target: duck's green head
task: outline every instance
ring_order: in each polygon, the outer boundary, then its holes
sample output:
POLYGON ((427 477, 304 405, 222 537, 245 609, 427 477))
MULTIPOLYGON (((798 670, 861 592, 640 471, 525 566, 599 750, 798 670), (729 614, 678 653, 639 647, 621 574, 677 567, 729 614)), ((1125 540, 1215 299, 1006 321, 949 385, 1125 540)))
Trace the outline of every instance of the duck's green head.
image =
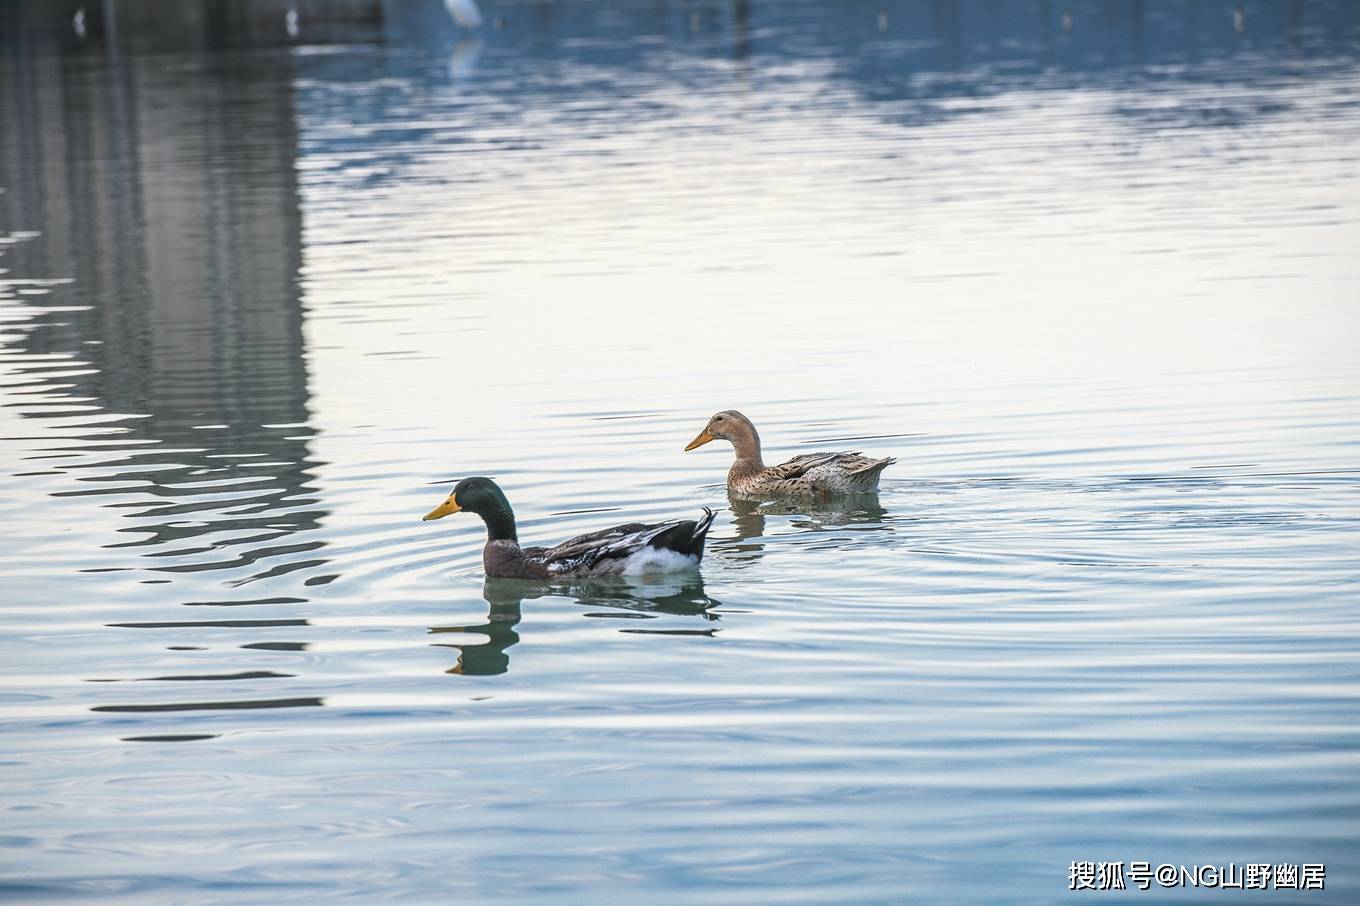
POLYGON ((509 504, 502 491, 491 479, 483 477, 471 477, 459 481, 445 501, 423 517, 424 521, 438 519, 450 514, 465 511, 484 515, 489 512, 509 509, 509 504))
POLYGON ((507 499, 501 489, 491 479, 484 477, 470 477, 458 482, 446 500, 423 517, 423 521, 438 519, 450 514, 466 511, 480 515, 487 525, 492 538, 507 538, 513 541, 516 537, 513 512, 507 499))

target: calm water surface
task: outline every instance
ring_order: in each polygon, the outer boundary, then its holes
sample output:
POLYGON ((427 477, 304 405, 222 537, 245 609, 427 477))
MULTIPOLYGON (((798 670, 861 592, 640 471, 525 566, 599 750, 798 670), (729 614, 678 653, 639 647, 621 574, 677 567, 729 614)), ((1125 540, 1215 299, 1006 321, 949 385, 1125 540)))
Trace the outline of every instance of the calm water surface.
MULTIPOLYGON (((1184 3, 489 3, 479 37, 457 30, 440 3, 307 3, 290 40, 281 5, 145 4, 112 23, 92 7, 81 40, 60 4, 12 3, 0 11, 0 638, 1 882, 4 899, 224 903, 333 899, 535 903, 1051 902, 1066 899, 1071 861, 1326 863, 1326 890, 1296 894, 1305 904, 1360 901, 1360 16, 1349 2, 1212 4, 1184 3), (726 446, 680 451, 715 409, 750 414, 774 456, 838 447, 898 457, 878 499, 852 508, 736 507, 720 513, 700 579, 596 588, 483 582, 477 520, 419 521, 459 476, 494 475, 517 506, 525 539, 545 542, 622 521, 725 507, 726 446)), ((1114 898, 1288 901, 1286 893, 1156 890, 1114 898)))

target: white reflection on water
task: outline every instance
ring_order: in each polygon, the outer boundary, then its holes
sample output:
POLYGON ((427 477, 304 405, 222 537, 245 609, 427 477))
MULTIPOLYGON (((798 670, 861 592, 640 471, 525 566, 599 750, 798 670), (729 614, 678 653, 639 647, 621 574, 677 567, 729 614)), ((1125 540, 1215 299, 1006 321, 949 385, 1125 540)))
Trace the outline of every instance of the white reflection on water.
POLYGON ((13 894, 224 901, 439 891, 478 901, 852 901, 1051 902, 1072 859, 1327 862, 1329 902, 1355 899, 1357 499, 1360 78, 1349 5, 1247 4, 1241 31, 1226 12, 1177 3, 1074 5, 1069 28, 1051 4, 840 4, 755 2, 703 8, 646 4, 487 5, 504 24, 469 45, 437 3, 389 3, 383 21, 304 18, 303 47, 244 28, 181 54, 193 23, 176 19, 170 48, 127 7, 120 57, 101 56, 106 24, 90 12, 86 52, 43 43, 31 12, 11 14, 37 50, 4 58, 25 79, 0 79, 3 154, 0 352, 5 675, 0 710, 7 748, 3 882, 13 894), (715 527, 701 579, 661 586, 506 586, 480 577, 481 526, 418 521, 456 477, 493 474, 511 494, 526 541, 551 541, 607 524, 725 506, 726 453, 680 451, 711 411, 735 405, 755 418, 772 458, 831 446, 899 456, 877 499, 845 507, 732 506, 715 527))

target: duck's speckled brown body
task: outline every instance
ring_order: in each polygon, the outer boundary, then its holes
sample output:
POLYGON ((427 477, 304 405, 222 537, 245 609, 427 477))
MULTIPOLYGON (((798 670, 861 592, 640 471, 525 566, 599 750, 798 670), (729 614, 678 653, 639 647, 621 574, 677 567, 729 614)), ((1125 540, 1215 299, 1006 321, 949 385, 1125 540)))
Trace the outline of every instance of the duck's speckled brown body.
POLYGON ((727 439, 733 444, 736 460, 728 472, 727 486, 730 493, 747 497, 767 495, 786 496, 872 493, 877 491, 882 470, 897 461, 892 457, 875 459, 856 452, 836 452, 803 454, 778 465, 768 467, 763 464, 759 435, 750 420, 736 410, 725 410, 714 415, 704 430, 685 449, 690 450, 716 439, 727 439))

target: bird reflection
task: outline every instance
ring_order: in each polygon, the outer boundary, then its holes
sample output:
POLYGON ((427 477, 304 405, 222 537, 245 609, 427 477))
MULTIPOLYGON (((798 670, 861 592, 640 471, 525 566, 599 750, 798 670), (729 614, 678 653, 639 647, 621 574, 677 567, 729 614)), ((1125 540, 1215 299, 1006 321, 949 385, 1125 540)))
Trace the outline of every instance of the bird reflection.
POLYGON ((723 552, 725 562, 738 566, 751 565, 763 555, 766 542, 768 516, 794 516, 787 524, 800 531, 819 531, 829 527, 847 527, 891 530, 887 517, 887 511, 879 502, 878 494, 842 495, 823 500, 766 500, 729 495, 729 507, 737 534, 731 538, 714 539, 709 545, 723 552))
POLYGON ((462 626, 430 627, 430 633, 473 633, 485 636, 488 641, 470 644, 450 643, 434 643, 439 647, 453 647, 460 651, 455 666, 446 671, 451 674, 482 675, 499 675, 508 671, 509 657, 506 651, 520 640, 516 627, 522 618, 521 605, 524 595, 507 588, 497 588, 495 583, 515 581, 487 578, 482 594, 490 608, 485 622, 462 626))
MULTIPOLYGON (((610 608, 649 616, 664 615, 699 618, 706 624, 718 621, 721 616, 712 610, 721 603, 705 594, 702 577, 696 574, 647 579, 627 577, 600 578, 570 583, 555 583, 516 579, 486 578, 482 593, 489 607, 485 621, 469 625, 430 627, 431 634, 471 633, 487 637, 486 641, 433 643, 439 646, 459 649, 456 665, 447 673, 465 675, 500 675, 509 670, 508 649, 520 641, 517 625, 521 622, 523 601, 547 597, 568 598, 581 605, 610 608)), ((714 635, 712 627, 652 629, 631 625, 623 632, 677 635, 714 635)), ((606 616, 601 613, 587 613, 586 616, 606 616)))
POLYGON ((451 79, 456 82, 464 80, 471 76, 474 72, 484 43, 480 38, 470 37, 459 41, 452 49, 448 64, 448 70, 451 79))

